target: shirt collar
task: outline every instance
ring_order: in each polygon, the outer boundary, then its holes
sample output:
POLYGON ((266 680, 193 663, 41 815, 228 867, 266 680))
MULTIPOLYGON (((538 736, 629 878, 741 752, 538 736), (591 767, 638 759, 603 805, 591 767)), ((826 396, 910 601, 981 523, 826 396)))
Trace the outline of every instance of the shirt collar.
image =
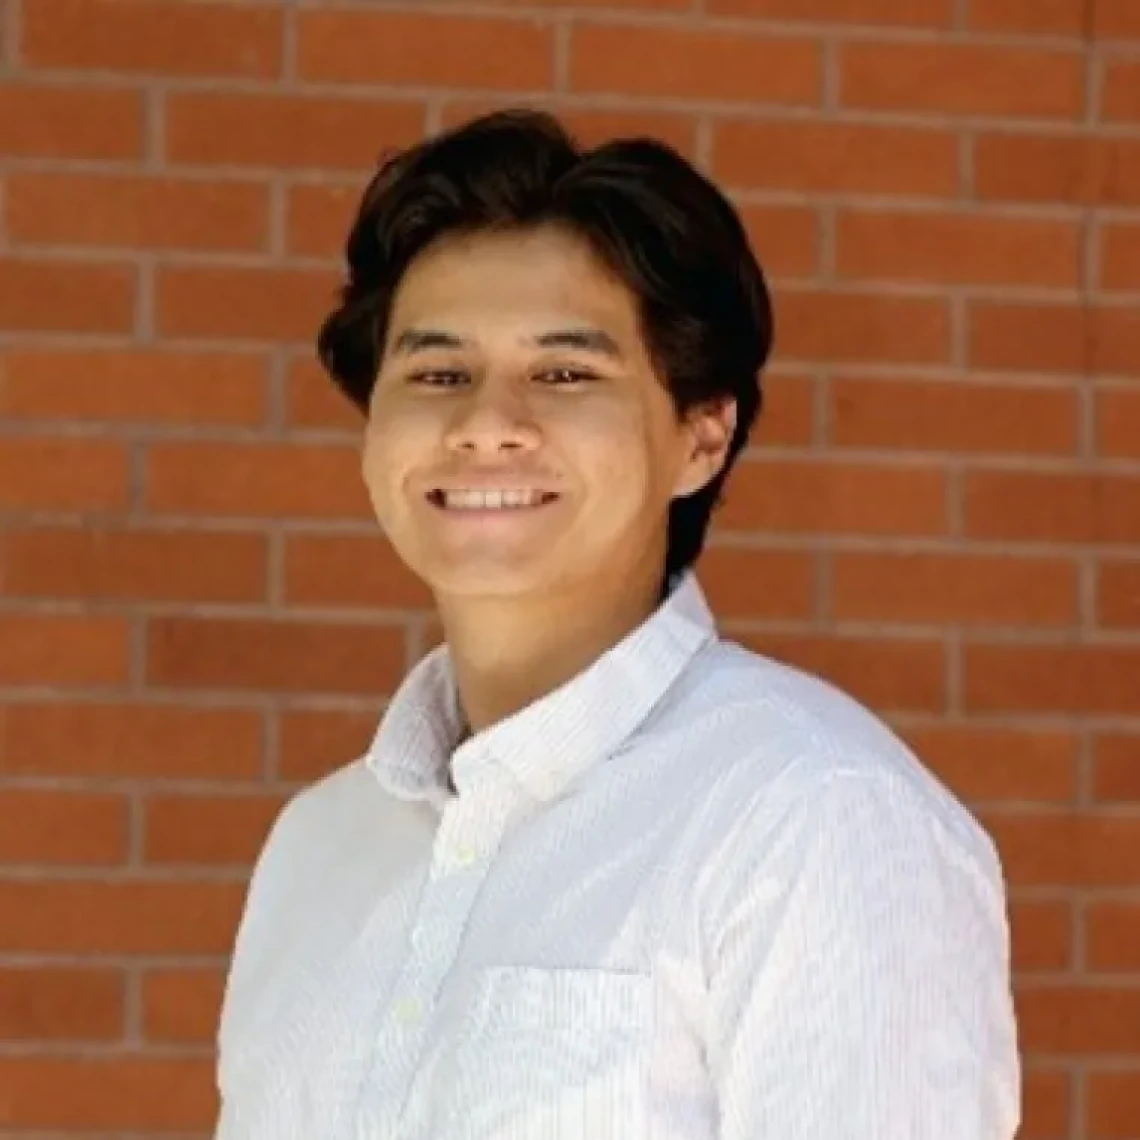
POLYGON ((614 752, 637 730, 699 650, 716 636, 715 621, 693 570, 687 570, 655 611, 641 624, 571 680, 516 713, 457 745, 466 730, 447 645, 432 650, 409 672, 387 707, 365 761, 387 791, 400 799, 445 802, 448 765, 460 794, 478 783, 480 771, 491 763, 505 768, 537 801, 553 798, 581 771, 614 752))

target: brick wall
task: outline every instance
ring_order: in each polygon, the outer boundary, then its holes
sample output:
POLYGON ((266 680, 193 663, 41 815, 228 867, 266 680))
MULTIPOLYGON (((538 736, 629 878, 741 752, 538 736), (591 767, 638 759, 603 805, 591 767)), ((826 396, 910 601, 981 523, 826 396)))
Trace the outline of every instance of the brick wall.
POLYGON ((214 1114, 210 1047, 224 966, 250 862, 283 795, 362 750, 383 698, 433 635, 425 594, 377 540, 357 473, 357 423, 311 365, 309 344, 336 278, 337 247, 358 190, 378 152, 503 101, 544 101, 591 139, 637 129, 662 135, 714 173, 739 202, 778 291, 779 351, 758 446, 739 469, 705 564, 705 581, 730 634, 833 678, 894 721, 999 839, 1010 881, 1026 1073, 1025 1140, 1140 1138, 1140 0, 612 0, 313 4, 168 0, 0 0, 0 1134, 7 1137, 206 1135, 214 1114))

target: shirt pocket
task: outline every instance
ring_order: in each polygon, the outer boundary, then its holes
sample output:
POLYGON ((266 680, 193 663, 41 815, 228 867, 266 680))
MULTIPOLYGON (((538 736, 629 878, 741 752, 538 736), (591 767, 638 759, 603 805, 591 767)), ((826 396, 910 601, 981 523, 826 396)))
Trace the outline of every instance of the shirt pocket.
POLYGON ((473 980, 471 1014, 456 1052, 445 1135, 451 1140, 643 1140, 648 1135, 647 1066, 652 1019, 652 978, 647 975, 600 970, 508 966, 481 969, 473 980))

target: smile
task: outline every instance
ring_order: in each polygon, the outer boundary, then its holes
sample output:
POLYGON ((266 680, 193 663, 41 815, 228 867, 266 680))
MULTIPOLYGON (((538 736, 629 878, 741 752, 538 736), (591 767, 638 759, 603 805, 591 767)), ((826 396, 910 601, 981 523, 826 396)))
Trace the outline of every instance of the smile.
POLYGON ((450 511, 493 511, 534 509, 553 501, 559 497, 556 493, 532 489, 488 490, 437 490, 430 491, 427 497, 437 507, 450 511))

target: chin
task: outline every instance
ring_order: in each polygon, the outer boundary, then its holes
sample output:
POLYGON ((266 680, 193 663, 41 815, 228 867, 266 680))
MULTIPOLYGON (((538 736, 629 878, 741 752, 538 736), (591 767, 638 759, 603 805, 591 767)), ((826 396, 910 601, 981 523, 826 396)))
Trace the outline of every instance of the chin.
POLYGON ((452 565, 424 575, 433 593, 451 598, 499 597, 503 598, 542 593, 554 587, 558 580, 557 567, 528 566, 515 562, 510 564, 467 566, 452 565))

